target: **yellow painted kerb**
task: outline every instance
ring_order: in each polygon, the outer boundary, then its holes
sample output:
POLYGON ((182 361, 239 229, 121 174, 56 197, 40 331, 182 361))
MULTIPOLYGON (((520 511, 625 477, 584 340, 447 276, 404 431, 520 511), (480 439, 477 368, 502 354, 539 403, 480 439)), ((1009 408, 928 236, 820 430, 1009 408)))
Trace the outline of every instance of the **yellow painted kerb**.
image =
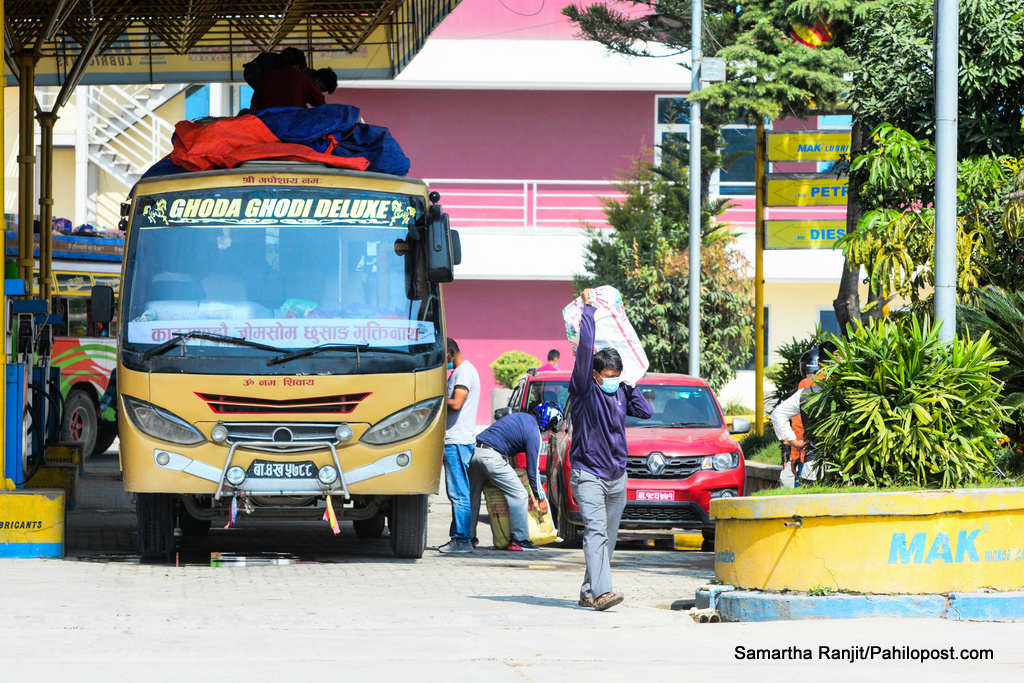
POLYGON ((947 491, 778 496, 712 501, 710 514, 716 521, 716 579, 743 588, 777 590, 809 590, 818 586, 865 593, 941 593, 987 589, 1014 590, 1024 587, 1024 489, 975 489, 947 491))
POLYGON ((65 504, 64 491, 57 489, 33 489, 35 490, 0 491, 0 557, 63 557, 65 527, 65 504))

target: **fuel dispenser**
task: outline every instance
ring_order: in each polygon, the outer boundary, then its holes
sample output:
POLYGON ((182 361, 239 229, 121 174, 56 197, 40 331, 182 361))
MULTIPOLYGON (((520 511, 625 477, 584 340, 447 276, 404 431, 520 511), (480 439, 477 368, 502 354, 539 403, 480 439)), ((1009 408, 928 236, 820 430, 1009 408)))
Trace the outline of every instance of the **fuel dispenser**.
POLYGON ((65 513, 74 497, 68 494, 77 486, 77 469, 44 467, 47 449, 59 435, 60 405, 59 368, 55 384, 50 364, 50 349, 53 336, 51 327, 60 319, 47 313, 46 301, 9 299, 24 294, 24 280, 8 278, 4 284, 3 318, 5 337, 4 353, 5 369, 3 468, 0 490, 0 558, 11 557, 64 557, 65 513), (48 483, 47 473, 73 483, 66 485, 48 483))
MULTIPOLYGON (((61 400, 59 368, 51 368, 51 352, 53 337, 53 326, 61 321, 61 316, 49 314, 45 300, 9 300, 5 313, 6 330, 12 343, 12 361, 5 366, 6 395, 4 477, 20 488, 33 478, 45 461, 47 448, 56 443, 59 433, 61 400)), ((11 294, 18 288, 19 280, 7 280, 4 293, 11 294)))

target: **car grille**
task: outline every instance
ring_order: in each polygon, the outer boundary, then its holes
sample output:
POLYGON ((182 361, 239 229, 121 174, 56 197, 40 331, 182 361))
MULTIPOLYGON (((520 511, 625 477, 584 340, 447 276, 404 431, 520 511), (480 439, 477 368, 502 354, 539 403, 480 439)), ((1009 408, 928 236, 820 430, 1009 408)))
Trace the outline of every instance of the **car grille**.
POLYGON ((638 523, 642 522, 653 523, 668 523, 701 522, 702 518, 691 504, 663 506, 650 506, 626 504, 621 520, 622 523, 638 523))
POLYGON ((665 457, 665 469, 660 475, 653 475, 647 467, 647 456, 631 456, 627 458, 626 471, 629 478, 642 479, 686 479, 700 470, 704 456, 688 457, 665 457))
POLYGON ((241 441, 263 441, 284 447, 301 444, 303 442, 328 442, 337 443, 336 431, 340 424, 263 423, 224 423, 228 430, 227 443, 235 443, 241 441))
POLYGON ((344 414, 351 413, 361 401, 367 397, 369 393, 280 400, 209 394, 198 394, 210 407, 213 412, 219 414, 288 414, 331 413, 344 414))

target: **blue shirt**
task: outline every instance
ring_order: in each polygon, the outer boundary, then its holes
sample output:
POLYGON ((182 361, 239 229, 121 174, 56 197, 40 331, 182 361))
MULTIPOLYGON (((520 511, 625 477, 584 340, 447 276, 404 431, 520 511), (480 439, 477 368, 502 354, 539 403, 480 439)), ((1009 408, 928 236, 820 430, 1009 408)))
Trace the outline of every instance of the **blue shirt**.
POLYGON ((571 466, 588 472, 600 478, 610 480, 619 478, 625 471, 628 449, 625 433, 626 414, 644 419, 650 418, 653 413, 651 405, 638 389, 621 383, 614 394, 605 393, 593 379, 593 366, 595 331, 595 307, 585 304, 580 323, 580 338, 569 388, 572 422, 572 442, 569 457, 571 466))
POLYGON ((526 454, 526 468, 529 481, 535 497, 539 500, 545 500, 544 492, 538 481, 538 463, 541 438, 537 419, 528 413, 516 412, 503 417, 477 436, 478 442, 500 453, 509 460, 522 451, 526 454))

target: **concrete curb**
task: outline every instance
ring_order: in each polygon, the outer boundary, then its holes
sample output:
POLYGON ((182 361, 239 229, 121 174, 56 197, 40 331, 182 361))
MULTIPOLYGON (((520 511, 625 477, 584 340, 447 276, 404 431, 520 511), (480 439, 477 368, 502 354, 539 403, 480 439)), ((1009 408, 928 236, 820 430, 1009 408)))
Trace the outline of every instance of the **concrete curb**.
MULTIPOLYGON (((753 622, 818 619, 849 619, 879 617, 908 618, 937 618, 964 621, 1005 621, 1024 620, 1024 592, 990 593, 956 593, 948 595, 837 595, 821 597, 763 593, 747 591, 726 591, 717 596, 716 606, 724 622, 753 622)), ((696 596, 696 608, 708 608, 709 598, 707 591, 700 589, 696 596)))

